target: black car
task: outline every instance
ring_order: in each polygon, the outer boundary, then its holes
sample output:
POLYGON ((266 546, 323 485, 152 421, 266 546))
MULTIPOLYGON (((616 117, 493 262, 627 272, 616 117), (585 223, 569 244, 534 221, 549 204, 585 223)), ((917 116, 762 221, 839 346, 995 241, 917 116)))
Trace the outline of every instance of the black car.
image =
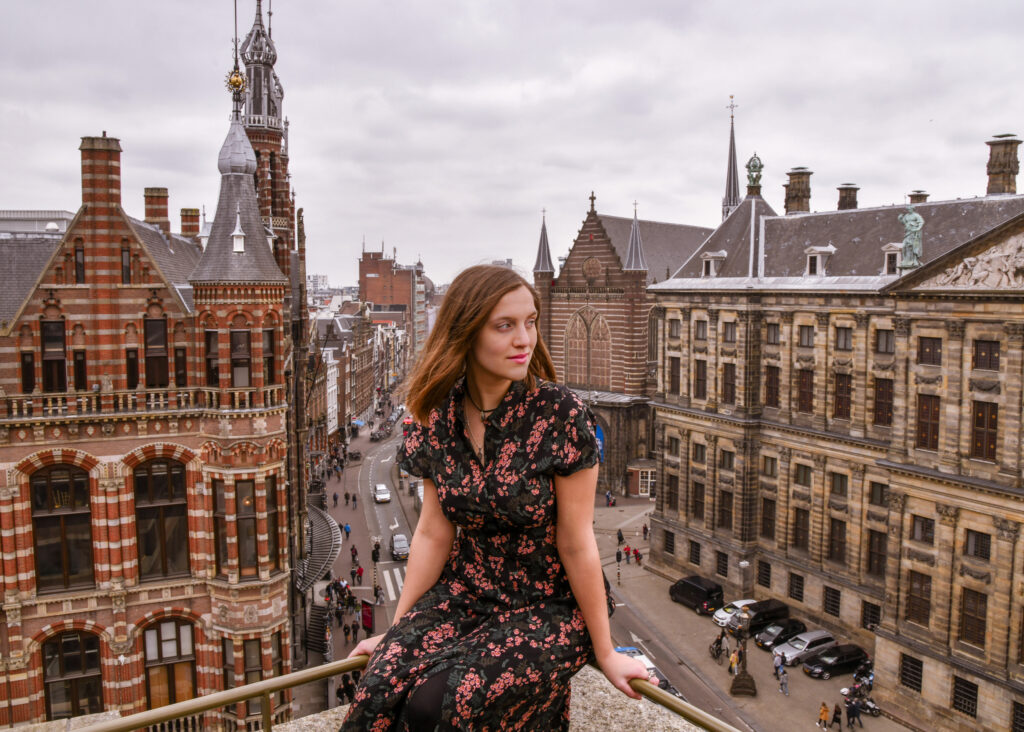
POLYGON ((868 653, 858 646, 853 644, 841 644, 821 651, 807 659, 803 665, 803 669, 806 674, 816 678, 828 679, 836 675, 844 673, 851 673, 869 658, 868 653))
POLYGON ((807 630, 803 622, 795 618, 785 618, 773 623, 760 632, 756 634, 754 639, 758 647, 770 651, 776 646, 807 630))

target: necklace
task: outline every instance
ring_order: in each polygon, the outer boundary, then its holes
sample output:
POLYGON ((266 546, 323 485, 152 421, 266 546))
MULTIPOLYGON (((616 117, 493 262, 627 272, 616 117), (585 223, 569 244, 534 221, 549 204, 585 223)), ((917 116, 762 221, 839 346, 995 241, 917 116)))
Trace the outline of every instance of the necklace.
POLYGON ((487 419, 497 408, 497 407, 486 410, 482 409, 475 401, 472 396, 471 392, 467 386, 465 392, 466 396, 474 407, 480 413, 481 422, 486 423, 487 419))

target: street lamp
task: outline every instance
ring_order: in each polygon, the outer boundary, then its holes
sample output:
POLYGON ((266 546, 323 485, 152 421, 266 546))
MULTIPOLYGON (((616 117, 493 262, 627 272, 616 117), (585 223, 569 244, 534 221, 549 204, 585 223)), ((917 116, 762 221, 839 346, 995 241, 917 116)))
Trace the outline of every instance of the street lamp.
MULTIPOLYGON (((757 696, 756 683, 747 670, 747 643, 750 615, 745 605, 739 611, 739 616, 735 634, 737 639, 741 659, 736 674, 733 679, 730 690, 731 695, 757 696)), ((743 559, 739 564, 741 576, 745 578, 750 565, 749 561, 743 559)))

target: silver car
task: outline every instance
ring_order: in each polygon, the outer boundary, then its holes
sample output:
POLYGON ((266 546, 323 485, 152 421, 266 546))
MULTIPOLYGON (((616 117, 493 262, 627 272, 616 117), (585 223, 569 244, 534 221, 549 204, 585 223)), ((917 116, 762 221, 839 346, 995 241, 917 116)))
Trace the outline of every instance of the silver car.
POLYGON ((385 484, 376 484, 373 491, 374 500, 378 503, 391 502, 391 497, 390 491, 385 484))
POLYGON ((720 626, 725 627, 732 615, 741 608, 756 602, 754 599, 743 599, 728 603, 714 612, 712 618, 715 623, 720 626))
POLYGON ((813 630, 801 633, 793 637, 786 642, 774 648, 772 652, 776 656, 781 656, 785 664, 792 666, 803 661, 821 650, 837 645, 837 641, 829 631, 823 630, 813 630))

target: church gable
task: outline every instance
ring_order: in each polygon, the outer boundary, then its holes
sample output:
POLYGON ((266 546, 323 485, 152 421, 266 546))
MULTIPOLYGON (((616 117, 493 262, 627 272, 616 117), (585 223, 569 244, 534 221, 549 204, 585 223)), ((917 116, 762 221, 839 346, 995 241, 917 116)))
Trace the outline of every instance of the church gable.
POLYGON ((595 215, 589 213, 559 273, 557 285, 563 287, 610 286, 613 278, 622 274, 622 263, 612 243, 595 215))

